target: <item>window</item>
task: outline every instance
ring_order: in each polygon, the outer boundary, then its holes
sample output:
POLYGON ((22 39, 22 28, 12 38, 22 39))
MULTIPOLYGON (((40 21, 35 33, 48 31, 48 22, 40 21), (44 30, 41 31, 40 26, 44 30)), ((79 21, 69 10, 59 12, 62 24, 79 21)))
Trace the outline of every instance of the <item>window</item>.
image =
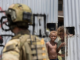
POLYGON ((63 0, 58 0, 58 11, 63 11, 63 0))

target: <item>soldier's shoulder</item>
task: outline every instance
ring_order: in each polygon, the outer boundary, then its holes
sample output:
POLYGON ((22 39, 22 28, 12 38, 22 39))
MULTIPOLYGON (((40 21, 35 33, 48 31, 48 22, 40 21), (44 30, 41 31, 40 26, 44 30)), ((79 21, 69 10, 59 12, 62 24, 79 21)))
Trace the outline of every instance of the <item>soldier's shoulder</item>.
POLYGON ((3 52, 9 51, 15 49, 16 46, 20 46, 20 42, 19 39, 15 39, 11 40, 7 43, 6 44, 3 50, 3 52))
POLYGON ((8 41, 6 45, 12 44, 16 44, 20 42, 18 41, 21 39, 11 39, 9 42, 8 41))

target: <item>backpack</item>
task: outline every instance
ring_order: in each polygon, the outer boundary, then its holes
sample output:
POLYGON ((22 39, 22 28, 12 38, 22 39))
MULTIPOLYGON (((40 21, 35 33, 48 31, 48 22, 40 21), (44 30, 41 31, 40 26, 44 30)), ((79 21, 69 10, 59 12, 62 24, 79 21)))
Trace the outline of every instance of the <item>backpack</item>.
POLYGON ((45 39, 41 39, 41 40, 37 37, 34 35, 21 35, 23 36, 19 37, 20 41, 20 60, 49 60, 47 51, 46 46, 44 40, 45 39))

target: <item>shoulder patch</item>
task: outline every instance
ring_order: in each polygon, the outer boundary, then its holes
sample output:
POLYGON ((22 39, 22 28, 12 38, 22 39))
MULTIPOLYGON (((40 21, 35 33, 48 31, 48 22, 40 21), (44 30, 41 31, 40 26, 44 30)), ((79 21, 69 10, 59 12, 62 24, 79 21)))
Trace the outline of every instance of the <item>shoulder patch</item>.
POLYGON ((6 51, 13 50, 15 49, 15 45, 14 44, 10 44, 12 45, 8 45, 6 48, 6 51))
POLYGON ((3 52, 4 52, 8 51, 13 50, 18 46, 19 48, 20 44, 19 39, 12 39, 14 40, 10 40, 5 46, 3 50, 3 52))

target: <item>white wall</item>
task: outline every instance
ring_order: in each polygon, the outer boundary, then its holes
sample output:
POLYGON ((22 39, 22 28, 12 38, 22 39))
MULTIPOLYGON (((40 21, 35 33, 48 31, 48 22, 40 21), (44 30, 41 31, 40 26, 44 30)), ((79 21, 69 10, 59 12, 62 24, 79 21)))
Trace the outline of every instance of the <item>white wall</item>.
POLYGON ((63 4, 64 8, 64 26, 67 27, 75 27, 75 34, 73 38, 72 36, 73 40, 71 39, 67 42, 70 43, 69 46, 70 47, 72 48, 68 51, 70 52, 71 50, 71 54, 69 53, 71 55, 69 55, 67 60, 80 60, 80 46, 79 48, 80 44, 80 0, 63 0, 64 2, 63 1, 64 6, 63 4), (72 44, 72 42, 73 42, 73 43, 72 44), (75 46, 72 46, 73 45, 75 46), (72 51, 73 51, 73 52, 72 53, 72 51))
MULTIPOLYGON (((2 8, 2 10, 7 10, 10 5, 14 3, 22 3, 22 4, 25 4, 28 5, 32 9, 33 14, 45 14, 46 15, 46 19, 47 21, 45 23, 58 23, 58 20, 57 17, 58 17, 58 0, 0 0, 0 8, 2 8)), ((0 36, 1 34, 12 34, 11 31, 5 32, 5 31, 2 31, 2 29, 0 29, 0 36)), ((2 16, 5 15, 5 13, 2 13, 0 14, 0 19, 2 16)), ((7 28, 7 26, 4 25, 4 28, 7 28)), ((43 26, 41 27, 42 30, 44 30, 43 26)), ((32 27, 28 28, 32 30, 32 27)), ((38 17, 37 17, 37 20, 38 20, 38 17)), ((43 20, 42 18, 41 18, 43 20)), ((6 21, 6 19, 5 20, 6 21)), ((1 9, 0 9, 1 10, 1 9)))
MULTIPOLYGON (((0 9, 1 7, 3 11, 4 10, 7 10, 10 5, 14 3, 22 3, 28 5, 32 10, 33 14, 45 14, 46 16, 47 22, 46 20, 45 24, 48 23, 58 23, 58 18, 57 20, 58 14, 58 0, 0 0, 0 9)), ((1 26, 0 29, 0 35, 5 34, 14 34, 10 31, 8 31, 6 32, 1 29, 1 26)), ((12 38, 10 37, 3 37, 4 41, 3 45, 4 44, 5 46, 6 41, 8 41, 12 38)), ((0 13, 0 18, 6 14, 4 13, 0 13)), ((6 27, 7 29, 7 26, 3 25, 5 29, 6 27)), ((41 29, 44 30, 43 26, 42 25, 41 29)), ((28 28, 32 30, 32 27, 28 28)), ((37 19, 38 21, 38 16, 37 19)), ((1 9, 0 10, 1 12, 1 9)), ((42 18, 41 17, 41 19, 42 19, 42 18)), ((6 22, 6 19, 5 20, 6 22)), ((1 24, 1 23, 0 22, 0 24, 1 24)), ((38 30, 38 29, 37 28, 37 30, 38 30)), ((43 33, 43 32, 42 31, 42 33, 43 33)))

